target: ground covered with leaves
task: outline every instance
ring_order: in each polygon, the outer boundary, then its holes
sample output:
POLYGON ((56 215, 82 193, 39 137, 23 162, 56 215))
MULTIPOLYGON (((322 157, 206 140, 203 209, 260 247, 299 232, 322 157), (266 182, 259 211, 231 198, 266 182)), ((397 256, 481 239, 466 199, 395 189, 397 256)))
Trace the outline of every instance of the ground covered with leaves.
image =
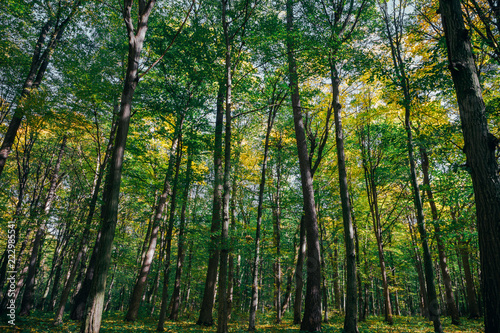
MULTIPOLYGON (((66 318, 63 325, 56 327, 52 326, 53 315, 48 313, 34 312, 30 317, 16 317, 16 327, 0 323, 0 332, 21 332, 25 333, 48 332, 59 332, 63 333, 78 332, 79 324, 66 318)), ((414 333, 433 333, 433 324, 419 317, 401 317, 395 316, 395 323, 391 326, 384 323, 382 317, 370 317, 365 321, 358 324, 360 333, 380 332, 397 333, 409 332, 414 333)), ((123 321, 124 314, 119 312, 105 314, 102 322, 101 333, 128 332, 156 332, 157 318, 144 318, 132 323, 123 321)), ((449 318, 443 318, 443 327, 445 332, 462 333, 473 333, 484 332, 483 320, 470 320, 463 318, 460 326, 451 325, 449 318)), ((293 326, 291 318, 286 317, 280 325, 273 324, 272 318, 261 317, 257 328, 257 332, 299 332, 298 326, 293 326)), ((185 317, 183 321, 175 322, 167 322, 165 326, 166 332, 178 333, 185 332, 216 332, 216 327, 201 327, 194 324, 193 318, 187 321, 185 317)), ((324 333, 342 332, 343 320, 342 316, 333 316, 329 323, 322 325, 324 333)), ((245 315, 235 317, 230 327, 230 332, 247 332, 247 319, 245 315)))

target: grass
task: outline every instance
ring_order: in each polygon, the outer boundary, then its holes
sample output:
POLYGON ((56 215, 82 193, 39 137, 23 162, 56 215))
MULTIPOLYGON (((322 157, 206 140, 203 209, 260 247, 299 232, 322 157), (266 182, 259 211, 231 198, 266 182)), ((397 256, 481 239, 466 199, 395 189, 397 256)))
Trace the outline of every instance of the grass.
MULTIPOLYGON (((65 333, 78 332, 79 323, 70 320, 66 317, 63 325, 56 327, 52 326, 53 314, 35 311, 28 317, 16 317, 16 327, 0 323, 0 332, 19 332, 26 333, 49 332, 58 332, 65 333)), ((433 333, 432 323, 419 317, 412 317, 394 316, 395 322, 392 326, 385 324, 382 317, 371 317, 358 325, 360 333, 401 333, 405 332, 412 333, 433 333)), ((120 312, 112 312, 104 315, 100 333, 109 333, 129 332, 133 333, 146 332, 156 332, 157 318, 143 317, 133 323, 123 321, 124 314, 120 312)), ((299 332, 299 327, 291 324, 291 318, 285 317, 283 323, 277 325, 273 323, 272 312, 266 316, 262 315, 256 319, 261 324, 257 326, 257 332, 273 333, 278 332, 299 332)), ((460 326, 451 325, 449 318, 442 318, 444 331, 448 333, 475 333, 484 332, 483 320, 469 320, 463 318, 460 326)), ((176 333, 193 332, 216 332, 216 327, 201 327, 194 324, 192 317, 191 321, 165 322, 166 332, 176 333)), ((229 328, 230 332, 240 333, 247 332, 247 314, 234 315, 229 328)), ((329 323, 322 324, 322 332, 327 333, 342 332, 343 320, 342 316, 333 316, 329 323)))

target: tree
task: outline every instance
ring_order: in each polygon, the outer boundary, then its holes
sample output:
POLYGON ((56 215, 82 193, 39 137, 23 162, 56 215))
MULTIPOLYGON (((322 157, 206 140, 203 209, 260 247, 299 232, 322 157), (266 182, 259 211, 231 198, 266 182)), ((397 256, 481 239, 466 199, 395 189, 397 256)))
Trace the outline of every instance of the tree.
POLYGON ((288 57, 289 78, 297 148, 300 169, 303 199, 304 203, 304 225, 306 232, 307 246, 308 250, 307 269, 308 274, 307 278, 306 295, 304 315, 301 325, 301 330, 313 332, 321 330, 321 281, 319 233, 317 220, 310 160, 308 153, 304 122, 303 124, 298 81, 297 68, 295 50, 293 14, 293 1, 287 0, 286 4, 287 32, 287 38, 286 42, 288 57))
POLYGON ((111 258, 111 251, 116 227, 122 169, 127 137, 131 114, 132 99, 139 79, 138 72, 139 61, 148 25, 148 20, 156 1, 152 0, 146 1, 140 0, 137 25, 135 30, 132 20, 132 12, 133 2, 129 0, 124 0, 123 13, 123 18, 127 29, 129 49, 127 69, 121 99, 117 131, 111 161, 110 169, 103 195, 104 206, 101 218, 101 239, 98 246, 99 256, 96 261, 96 269, 87 303, 87 311, 80 332, 85 333, 99 332, 104 304, 104 296, 107 274, 111 258))
POLYGON ((498 255, 500 251, 500 230, 497 225, 500 218, 500 178, 495 154, 499 141, 494 135, 489 132, 482 93, 475 65, 468 33, 465 26, 459 1, 451 0, 447 1, 441 0, 440 5, 442 23, 445 33, 448 56, 449 66, 455 89, 459 109, 464 142, 464 149, 473 184, 476 207, 476 213, 483 284, 482 288, 485 307, 485 332, 497 332, 500 328, 500 282, 496 277, 500 271, 500 259, 498 255))
POLYGON ((47 20, 40 30, 39 36, 33 52, 30 69, 22 88, 21 96, 17 103, 18 105, 10 122, 2 143, 0 150, 0 177, 2 173, 7 159, 26 111, 24 110, 22 105, 34 90, 38 89, 44 77, 53 53, 56 47, 60 41, 67 26, 78 12, 81 4, 80 0, 72 2, 71 6, 57 6, 57 9, 54 13, 50 1, 46 1, 47 11, 47 20), (46 39, 50 33, 49 40, 46 39))

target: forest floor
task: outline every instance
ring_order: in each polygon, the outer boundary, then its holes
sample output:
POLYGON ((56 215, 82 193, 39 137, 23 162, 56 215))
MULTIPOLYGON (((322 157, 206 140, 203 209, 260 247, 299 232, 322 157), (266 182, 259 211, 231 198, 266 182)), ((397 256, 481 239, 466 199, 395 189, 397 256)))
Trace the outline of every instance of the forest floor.
MULTIPOLYGON (((25 333, 48 332, 58 332, 63 333, 78 332, 80 324, 65 317, 65 323, 57 328, 52 325, 53 315, 49 313, 44 313, 35 311, 28 317, 17 317, 15 327, 0 322, 0 332, 20 332, 25 333)), ((433 333, 433 324, 419 317, 411 317, 395 316, 395 323, 391 326, 384 323, 382 317, 369 317, 366 321, 359 323, 359 333, 401 333, 405 332, 414 333, 433 333)), ((134 333, 147 332, 156 332, 157 318, 144 318, 132 323, 123 321, 124 313, 120 312, 105 313, 100 332, 107 333, 130 332, 134 333)), ((470 320, 461 317, 461 326, 451 325, 449 318, 442 318, 443 328, 446 333, 475 333, 484 332, 483 320, 470 320)), ((173 333, 194 332, 216 332, 216 327, 201 327, 194 324, 194 319, 184 321, 174 322, 166 321, 164 331, 173 333)), ((291 318, 284 318, 283 323, 279 325, 274 325, 271 318, 260 317, 256 319, 262 324, 257 326, 257 332, 299 332, 299 327, 291 324, 291 318)), ((342 316, 333 316, 328 324, 323 324, 321 330, 325 333, 342 332, 343 320, 342 316)), ((230 332, 247 332, 247 316, 242 315, 231 323, 229 328, 230 332)))

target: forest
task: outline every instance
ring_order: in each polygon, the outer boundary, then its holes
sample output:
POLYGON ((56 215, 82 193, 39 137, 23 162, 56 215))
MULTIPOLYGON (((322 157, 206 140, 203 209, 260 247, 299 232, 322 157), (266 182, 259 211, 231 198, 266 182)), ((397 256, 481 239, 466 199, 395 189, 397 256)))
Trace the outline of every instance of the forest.
POLYGON ((0 331, 5 332, 331 332, 359 333, 366 332, 500 332, 500 0, 1 0, 0 13, 0 331))

